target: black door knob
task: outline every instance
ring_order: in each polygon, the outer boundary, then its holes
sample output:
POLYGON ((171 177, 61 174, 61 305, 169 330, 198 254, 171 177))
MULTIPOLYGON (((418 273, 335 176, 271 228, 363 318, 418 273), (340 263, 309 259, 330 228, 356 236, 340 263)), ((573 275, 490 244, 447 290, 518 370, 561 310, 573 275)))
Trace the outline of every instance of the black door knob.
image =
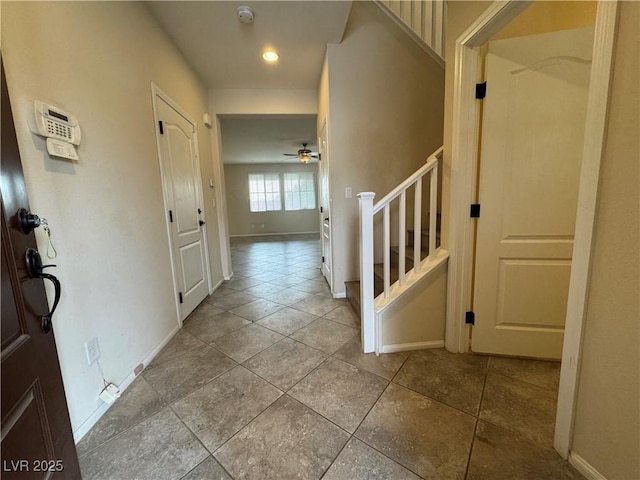
POLYGON ((19 226, 22 232, 27 235, 31 233, 34 229, 40 226, 42 222, 38 215, 33 214, 24 208, 20 208, 17 213, 18 220, 19 226))

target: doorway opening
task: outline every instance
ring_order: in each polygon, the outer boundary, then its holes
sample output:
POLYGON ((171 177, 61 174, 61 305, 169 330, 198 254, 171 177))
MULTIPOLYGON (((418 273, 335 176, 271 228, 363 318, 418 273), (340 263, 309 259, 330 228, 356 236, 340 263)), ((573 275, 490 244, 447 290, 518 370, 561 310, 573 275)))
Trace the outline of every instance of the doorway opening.
MULTIPOLYGON (((226 198, 229 238, 236 243, 245 241, 255 243, 256 239, 272 240, 316 238, 319 248, 300 252, 307 257, 311 256, 318 270, 324 272, 326 263, 331 261, 323 253, 322 231, 327 210, 323 201, 320 161, 323 147, 316 134, 317 115, 219 115, 221 152, 226 198)), ((232 271, 243 270, 245 266, 237 256, 232 261, 232 271)))
POLYGON ((545 2, 533 4, 483 46, 483 83, 488 90, 483 99, 479 140, 477 201, 482 211, 476 222, 472 301, 475 323, 471 331, 471 350, 475 352, 559 360, 561 356, 572 255, 593 40, 594 10, 589 3, 584 3, 585 15, 570 19, 562 30, 552 30, 547 19, 560 14, 558 4, 545 2))
MULTIPOLYGON (((487 254, 474 263, 475 219, 469 219, 469 204, 476 204, 476 185, 479 179, 480 193, 487 160, 481 157, 481 166, 478 170, 478 151, 484 151, 485 147, 478 148, 480 126, 487 116, 476 99, 476 86, 481 80, 483 46, 501 32, 508 31, 510 22, 518 23, 518 15, 529 15, 546 5, 529 2, 505 2, 491 6, 456 42, 456 68, 452 157, 455 163, 452 167, 451 210, 451 255, 447 320, 447 348, 455 352, 467 352, 475 346, 469 342, 470 327, 464 325, 465 311, 471 311, 472 300, 476 304, 478 292, 473 290, 473 266, 478 277, 481 263, 487 260, 487 254)), ((591 17, 595 19, 595 30, 583 133, 581 164, 576 197, 579 206, 575 223, 575 238, 570 262, 553 259, 556 267, 568 274, 568 301, 565 295, 566 319, 564 340, 560 340, 562 359, 555 429, 554 448, 566 458, 569 452, 578 369, 579 345, 584 310, 597 187, 597 180, 604 136, 604 128, 617 8, 615 3, 599 2, 591 17)), ((510 269, 510 287, 536 279, 542 281, 541 269, 521 275, 531 263, 518 252, 518 261, 507 266, 497 260, 492 267, 499 279, 510 269)), ((541 59, 511 70, 520 73, 518 80, 524 79, 523 73, 537 72, 552 66, 557 69, 564 62, 580 63, 563 57, 577 56, 570 53, 551 55, 563 58, 541 59)), ((505 163, 495 167, 512 191, 523 171, 510 172, 505 163)), ((529 225, 512 215, 512 205, 507 205, 508 216, 498 214, 495 229, 503 235, 504 218, 510 219, 512 225, 529 225)), ((530 21, 515 29, 528 36, 573 29, 555 25, 540 33, 527 29, 536 23, 530 21)), ((489 294, 483 293, 483 297, 507 298, 504 278, 500 287, 498 280, 489 294)), ((510 309, 516 313, 522 304, 517 300, 498 305, 502 310, 495 314, 490 323, 510 309)), ((497 330, 533 330, 526 319, 525 325, 502 325, 497 330)), ((526 229, 514 229, 514 239, 520 242, 526 229)), ((519 102, 506 103, 503 112, 512 112, 519 102)), ((565 234, 553 232, 554 240, 570 241, 565 234)), ((541 327, 547 334, 559 329, 558 325, 541 327)), ((595 3, 581 2, 583 6, 595 9, 595 3)), ((504 140, 497 150, 503 153, 506 149, 504 140)), ((515 199, 527 189, 512 192, 515 199)), ((563 14, 550 17, 567 19, 571 17, 563 14)), ((504 186, 497 199, 504 201, 504 186)), ((557 284, 560 275, 550 275, 557 284)), ((493 87, 487 84, 487 97, 493 87)), ((490 215, 483 206, 482 214, 490 215)), ((488 126, 483 125, 483 138, 485 133, 488 126)), ((530 99, 520 99, 524 105, 530 99)), ((542 355, 554 357, 559 353, 542 355)), ((514 350, 509 355, 518 355, 514 350)))

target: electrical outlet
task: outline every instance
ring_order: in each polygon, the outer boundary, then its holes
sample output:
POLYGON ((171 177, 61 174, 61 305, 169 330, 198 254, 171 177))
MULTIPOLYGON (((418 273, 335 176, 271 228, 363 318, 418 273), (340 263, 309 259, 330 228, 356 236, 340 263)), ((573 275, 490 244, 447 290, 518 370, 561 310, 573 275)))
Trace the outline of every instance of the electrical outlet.
POLYGON ((90 365, 100 358, 100 352, 99 345, 97 337, 94 337, 93 339, 85 343, 85 351, 88 364, 90 365))

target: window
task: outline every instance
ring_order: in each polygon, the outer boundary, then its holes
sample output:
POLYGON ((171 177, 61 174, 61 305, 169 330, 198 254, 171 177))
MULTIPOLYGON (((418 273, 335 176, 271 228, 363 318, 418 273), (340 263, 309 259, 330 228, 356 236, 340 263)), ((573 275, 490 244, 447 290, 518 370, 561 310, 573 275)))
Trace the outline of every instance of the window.
POLYGON ((315 185, 313 173, 284 173, 284 188, 285 210, 304 210, 316 208, 315 193, 315 185))
POLYGON ((280 181, 280 174, 249 174, 249 181, 250 212, 276 211, 281 210, 280 181))

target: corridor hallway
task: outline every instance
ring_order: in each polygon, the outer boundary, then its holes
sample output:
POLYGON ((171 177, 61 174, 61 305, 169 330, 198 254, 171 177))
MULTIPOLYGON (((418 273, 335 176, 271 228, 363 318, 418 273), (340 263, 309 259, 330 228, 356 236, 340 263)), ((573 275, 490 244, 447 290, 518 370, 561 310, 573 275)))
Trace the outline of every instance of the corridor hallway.
POLYGON ((231 241, 235 277, 219 288, 186 320, 186 324, 78 445, 83 479, 146 480, 171 479, 325 479, 342 480, 371 479, 579 479, 583 478, 552 449, 559 364, 483 356, 449 354, 442 349, 379 355, 361 354, 358 320, 345 299, 333 299, 318 267, 319 241, 316 235, 238 238, 231 241))

